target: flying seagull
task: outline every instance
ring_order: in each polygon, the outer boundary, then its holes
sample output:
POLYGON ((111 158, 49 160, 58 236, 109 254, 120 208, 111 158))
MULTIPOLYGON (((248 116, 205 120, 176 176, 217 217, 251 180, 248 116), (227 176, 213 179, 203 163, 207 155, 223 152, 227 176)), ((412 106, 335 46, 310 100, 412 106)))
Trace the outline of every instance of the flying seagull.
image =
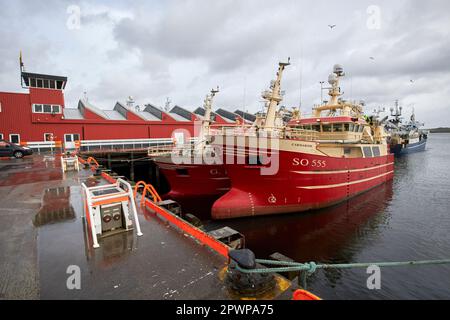
POLYGON ((335 25, 327 25, 331 28, 329 29, 332 29, 337 26, 335 25))
POLYGON ((368 57, 370 58, 368 59, 375 60, 375 58, 371 56, 372 57, 368 57))
POLYGON ((413 83, 415 81, 411 79, 410 82, 413 83))

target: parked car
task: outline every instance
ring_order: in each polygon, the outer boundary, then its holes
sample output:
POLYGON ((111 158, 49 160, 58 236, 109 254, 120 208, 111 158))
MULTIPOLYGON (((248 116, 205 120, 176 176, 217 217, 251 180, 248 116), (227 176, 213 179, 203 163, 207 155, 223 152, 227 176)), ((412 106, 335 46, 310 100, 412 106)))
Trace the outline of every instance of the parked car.
POLYGON ((33 151, 29 148, 20 146, 16 144, 8 142, 4 140, 0 140, 0 157, 9 157, 22 158, 27 155, 32 155, 33 151))

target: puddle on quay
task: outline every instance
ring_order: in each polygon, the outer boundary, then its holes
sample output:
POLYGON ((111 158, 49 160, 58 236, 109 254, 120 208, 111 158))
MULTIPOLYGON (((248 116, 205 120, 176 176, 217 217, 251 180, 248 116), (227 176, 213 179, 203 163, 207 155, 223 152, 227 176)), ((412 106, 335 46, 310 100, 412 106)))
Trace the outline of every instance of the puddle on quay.
POLYGON ((60 187, 56 188, 50 188, 45 190, 42 203, 42 207, 33 219, 34 226, 39 227, 46 225, 75 220, 76 217, 75 212, 70 202, 70 187, 60 187))

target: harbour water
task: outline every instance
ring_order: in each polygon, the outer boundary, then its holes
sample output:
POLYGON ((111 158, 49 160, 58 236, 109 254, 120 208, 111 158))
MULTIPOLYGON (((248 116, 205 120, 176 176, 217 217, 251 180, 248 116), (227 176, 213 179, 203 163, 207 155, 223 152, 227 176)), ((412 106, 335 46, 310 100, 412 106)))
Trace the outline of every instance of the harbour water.
MULTIPOLYGON (((267 258, 271 253, 279 252, 299 262, 345 263, 364 262, 399 261, 450 258, 450 134, 431 134, 427 143, 427 151, 396 158, 394 181, 334 207, 308 213, 231 220, 222 222, 213 222, 208 226, 227 225, 243 233, 246 237, 246 245, 254 251, 259 258, 267 258)), ((326 299, 450 299, 450 265, 440 265, 438 266, 424 266, 381 268, 381 290, 370 290, 366 287, 368 275, 364 269, 318 271, 308 280, 308 289, 326 299)))

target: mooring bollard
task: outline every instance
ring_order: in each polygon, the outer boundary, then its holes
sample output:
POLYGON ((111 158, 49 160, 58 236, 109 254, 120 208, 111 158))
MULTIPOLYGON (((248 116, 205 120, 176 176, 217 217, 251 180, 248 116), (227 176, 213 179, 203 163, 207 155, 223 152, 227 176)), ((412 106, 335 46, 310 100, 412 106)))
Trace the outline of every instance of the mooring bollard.
POLYGON ((243 273, 236 268, 237 264, 241 269, 255 269, 257 266, 254 253, 248 249, 241 249, 237 250, 231 250, 229 253, 229 262, 228 271, 226 275, 225 282, 229 289, 238 294, 248 296, 257 296, 273 290, 276 286, 276 282, 273 274, 257 273, 243 273))

